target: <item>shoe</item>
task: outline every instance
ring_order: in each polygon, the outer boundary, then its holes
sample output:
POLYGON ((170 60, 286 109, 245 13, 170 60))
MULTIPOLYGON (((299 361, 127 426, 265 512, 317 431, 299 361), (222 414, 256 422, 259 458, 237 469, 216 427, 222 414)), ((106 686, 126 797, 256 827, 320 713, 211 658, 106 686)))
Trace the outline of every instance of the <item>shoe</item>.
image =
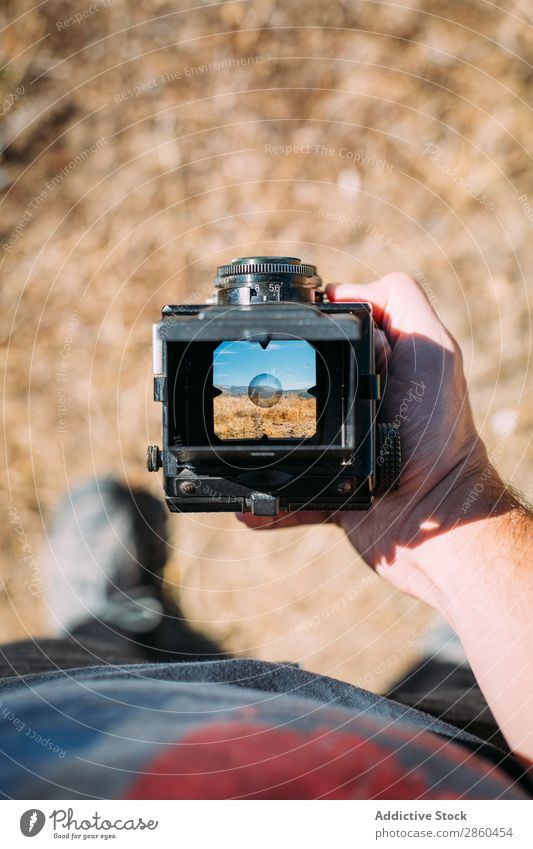
POLYGON ((163 505, 147 492, 130 490, 111 477, 85 482, 71 490, 61 502, 47 540, 44 562, 47 630, 56 636, 70 633, 87 620, 97 619, 140 634, 152 629, 162 620, 163 605, 160 599, 161 574, 167 558, 166 512, 163 505))
POLYGON ((44 561, 45 583, 45 603, 48 631, 52 636, 74 636, 78 642, 91 638, 140 653, 143 658, 159 661, 185 661, 227 658, 220 647, 207 637, 191 629, 177 602, 163 594, 163 570, 168 558, 167 513, 164 505, 146 491, 129 489, 111 477, 86 482, 71 490, 61 503, 48 536, 44 561))

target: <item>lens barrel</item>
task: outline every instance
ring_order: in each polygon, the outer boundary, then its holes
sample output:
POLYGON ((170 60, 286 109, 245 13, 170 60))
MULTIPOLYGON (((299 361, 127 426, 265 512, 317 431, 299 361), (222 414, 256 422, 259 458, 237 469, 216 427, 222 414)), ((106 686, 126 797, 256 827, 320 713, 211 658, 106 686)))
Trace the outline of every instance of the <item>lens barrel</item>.
POLYGON ((315 290, 320 286, 321 281, 317 274, 315 266, 302 263, 300 258, 275 256, 238 257, 229 263, 218 268, 214 283, 219 304, 256 304, 276 302, 298 302, 313 303, 315 299, 315 290))

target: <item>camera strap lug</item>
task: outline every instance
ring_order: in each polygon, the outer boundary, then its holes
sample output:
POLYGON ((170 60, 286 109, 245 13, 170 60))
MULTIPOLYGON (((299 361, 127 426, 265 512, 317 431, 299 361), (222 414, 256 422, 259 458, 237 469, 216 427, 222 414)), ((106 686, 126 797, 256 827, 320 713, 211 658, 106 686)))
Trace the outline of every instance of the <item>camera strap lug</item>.
POLYGON ((276 516, 279 511, 279 499, 271 495, 264 493, 252 493, 250 497, 250 505, 252 514, 256 516, 276 516))
POLYGON ((380 400, 381 396, 380 383, 380 374, 367 374, 365 375, 359 375, 358 382, 358 397, 363 400, 380 400))

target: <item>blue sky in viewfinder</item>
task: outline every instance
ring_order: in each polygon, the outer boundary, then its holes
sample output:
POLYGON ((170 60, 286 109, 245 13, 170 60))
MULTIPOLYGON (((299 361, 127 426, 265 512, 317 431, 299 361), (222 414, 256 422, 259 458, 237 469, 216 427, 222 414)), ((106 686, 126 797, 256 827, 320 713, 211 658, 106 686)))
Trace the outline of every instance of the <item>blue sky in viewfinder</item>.
POLYGON ((247 386, 255 376, 262 373, 271 374, 279 379, 284 390, 309 389, 316 384, 316 352, 306 341, 281 340, 270 342, 265 350, 259 344, 245 341, 230 341, 221 343, 214 351, 213 362, 213 384, 218 387, 231 386, 247 386))

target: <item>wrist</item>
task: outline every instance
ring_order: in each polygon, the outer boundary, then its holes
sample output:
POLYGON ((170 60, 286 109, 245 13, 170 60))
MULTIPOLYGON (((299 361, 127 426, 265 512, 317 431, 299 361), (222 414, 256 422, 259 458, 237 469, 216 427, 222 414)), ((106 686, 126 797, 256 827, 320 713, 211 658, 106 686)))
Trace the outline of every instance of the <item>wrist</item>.
POLYGON ((423 577, 430 602, 442 613, 459 636, 476 679, 511 749, 528 757, 533 758, 533 735, 531 721, 533 682, 533 625, 531 621, 533 564, 530 549, 533 525, 533 516, 519 502, 511 491, 500 485, 497 478, 495 487, 487 494, 479 492, 481 505, 474 513, 462 509, 473 489, 469 486, 459 492, 463 500, 458 499, 448 515, 449 528, 421 546, 420 555, 424 561, 423 577))
POLYGON ((502 551, 509 556, 511 539, 526 513, 512 491, 503 482, 490 464, 481 469, 473 470, 466 474, 451 474, 418 505, 416 521, 419 528, 419 544, 414 548, 411 563, 425 588, 425 599, 435 607, 450 621, 456 618, 463 604, 469 604, 469 595, 474 595, 478 604, 480 587, 485 587, 502 563, 502 551))

